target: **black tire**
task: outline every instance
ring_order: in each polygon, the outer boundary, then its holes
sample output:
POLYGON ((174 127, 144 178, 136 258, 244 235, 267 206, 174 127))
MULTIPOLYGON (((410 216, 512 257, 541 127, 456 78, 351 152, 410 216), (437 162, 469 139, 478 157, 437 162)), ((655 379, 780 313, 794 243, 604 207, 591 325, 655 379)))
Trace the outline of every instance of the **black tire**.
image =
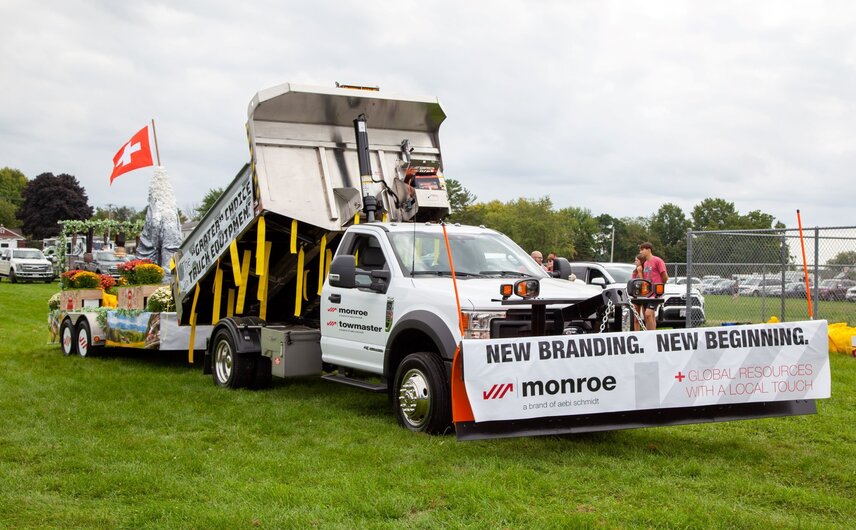
POLYGON ((74 327, 69 318, 65 318, 60 325, 59 333, 60 345, 64 355, 69 356, 77 353, 76 340, 76 335, 74 327))
POLYGON ((424 432, 430 434, 442 434, 449 430, 451 423, 451 398, 450 383, 446 376, 446 371, 440 358, 437 354, 425 352, 416 352, 405 357, 396 371, 394 386, 392 390, 393 411, 399 424, 406 429, 416 432, 424 432))
POLYGON ((252 355, 238 354, 232 337, 228 329, 222 328, 214 336, 212 352, 212 375, 214 383, 218 386, 235 389, 249 387, 253 382, 255 371, 255 360, 252 355))
POLYGON ((93 345, 91 329, 85 317, 80 319, 77 325, 75 333, 77 353, 82 357, 94 357, 100 348, 93 345))
POLYGON ((9 276, 10 282, 13 283, 17 283, 17 279, 15 274, 14 269, 10 269, 9 276))

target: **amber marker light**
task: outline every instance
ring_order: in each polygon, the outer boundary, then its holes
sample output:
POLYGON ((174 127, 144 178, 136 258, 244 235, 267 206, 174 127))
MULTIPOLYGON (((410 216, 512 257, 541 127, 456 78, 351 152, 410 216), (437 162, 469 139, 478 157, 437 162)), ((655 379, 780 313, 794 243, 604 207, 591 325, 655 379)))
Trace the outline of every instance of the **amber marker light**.
POLYGON ((512 295, 513 294, 513 290, 514 288, 512 284, 502 284, 500 287, 500 295, 504 298, 502 299, 506 299, 512 295))

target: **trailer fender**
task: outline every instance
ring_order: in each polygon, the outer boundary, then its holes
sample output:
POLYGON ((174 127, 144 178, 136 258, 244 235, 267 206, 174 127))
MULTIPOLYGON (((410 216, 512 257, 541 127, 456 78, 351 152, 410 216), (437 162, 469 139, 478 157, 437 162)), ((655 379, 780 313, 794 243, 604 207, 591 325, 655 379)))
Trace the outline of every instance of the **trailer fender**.
POLYGON ((394 376, 397 368, 402 359, 411 353, 422 351, 432 351, 438 353, 442 359, 446 368, 447 375, 451 375, 451 364, 457 344, 451 331, 442 319, 434 313, 422 310, 417 310, 403 315, 398 321, 390 333, 385 351, 384 366, 384 376, 388 381, 394 376))
POLYGON ((226 329, 230 334, 236 349, 236 354, 261 354, 260 335, 260 327, 265 326, 265 321, 255 316, 247 316, 245 317, 228 317, 221 320, 215 325, 211 332, 205 353, 205 357, 203 365, 203 374, 210 374, 212 369, 213 355, 213 349, 215 346, 212 340, 220 329, 226 329))

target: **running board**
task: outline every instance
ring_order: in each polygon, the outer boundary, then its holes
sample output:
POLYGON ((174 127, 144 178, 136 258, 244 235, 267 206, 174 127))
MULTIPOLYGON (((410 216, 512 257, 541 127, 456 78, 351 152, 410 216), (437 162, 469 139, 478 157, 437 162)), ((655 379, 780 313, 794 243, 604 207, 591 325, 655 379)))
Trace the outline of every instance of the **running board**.
POLYGON ((375 393, 382 393, 388 390, 387 384, 383 383, 373 383, 363 380, 336 374, 321 375, 321 378, 328 381, 358 388, 375 393))

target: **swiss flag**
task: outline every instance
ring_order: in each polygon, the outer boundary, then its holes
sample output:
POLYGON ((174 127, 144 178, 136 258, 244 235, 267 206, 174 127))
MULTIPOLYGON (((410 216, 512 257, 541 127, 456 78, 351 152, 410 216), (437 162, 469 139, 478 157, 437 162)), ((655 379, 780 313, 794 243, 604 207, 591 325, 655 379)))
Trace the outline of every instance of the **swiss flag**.
POLYGON ((112 185, 113 180, 124 173, 137 169, 153 165, 153 161, 149 142, 148 125, 136 133, 127 143, 122 146, 113 158, 114 167, 110 179, 110 184, 112 185))

